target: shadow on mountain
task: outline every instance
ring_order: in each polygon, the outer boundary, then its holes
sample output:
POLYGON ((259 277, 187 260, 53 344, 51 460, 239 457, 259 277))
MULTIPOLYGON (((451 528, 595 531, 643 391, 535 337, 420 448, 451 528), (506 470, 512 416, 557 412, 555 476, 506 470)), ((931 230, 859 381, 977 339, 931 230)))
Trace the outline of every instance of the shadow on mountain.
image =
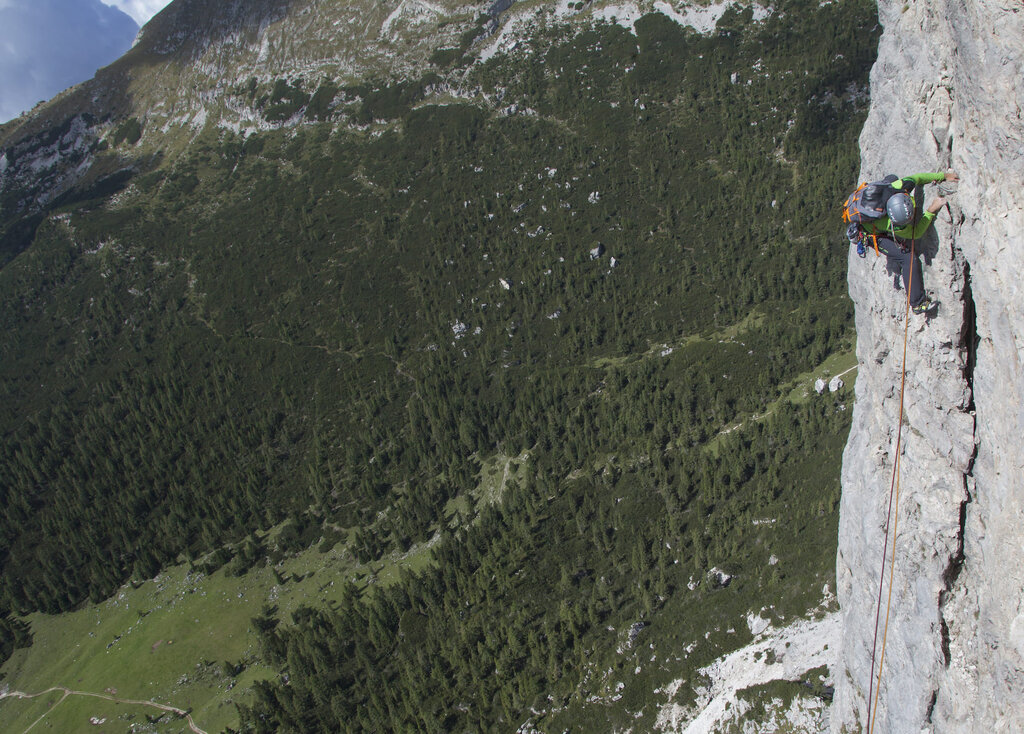
POLYGON ((285 17, 295 0, 175 0, 143 26, 137 44, 121 60, 130 61, 142 55, 154 54, 161 56, 188 54, 189 58, 196 58, 207 48, 231 36, 254 34, 264 27, 285 17))
POLYGON ((98 70, 93 78, 56 96, 40 114, 15 119, 0 126, 0 146, 7 147, 65 124, 77 114, 89 114, 101 121, 125 118, 131 113, 130 96, 127 90, 135 69, 175 61, 185 64, 194 62, 210 47, 230 37, 255 38, 261 29, 285 17, 296 0, 175 0, 149 21, 141 30, 136 44, 116 61, 98 70))
POLYGON ((296 0, 175 0, 145 25, 134 47, 113 63, 98 70, 94 78, 58 95, 37 113, 0 125, 0 152, 5 154, 10 168, 0 204, 0 267, 26 248, 32 239, 42 211, 111 195, 126 186, 132 176, 152 168, 154 160, 97 158, 83 167, 83 157, 104 149, 95 127, 122 122, 136 114, 129 86, 140 70, 169 63, 192 65, 211 47, 231 38, 255 43, 261 30, 285 17, 296 0), (67 163, 42 176, 19 176, 17 161, 31 158, 49 146, 67 163), (84 141, 69 142, 66 138, 77 124, 84 124, 84 141))

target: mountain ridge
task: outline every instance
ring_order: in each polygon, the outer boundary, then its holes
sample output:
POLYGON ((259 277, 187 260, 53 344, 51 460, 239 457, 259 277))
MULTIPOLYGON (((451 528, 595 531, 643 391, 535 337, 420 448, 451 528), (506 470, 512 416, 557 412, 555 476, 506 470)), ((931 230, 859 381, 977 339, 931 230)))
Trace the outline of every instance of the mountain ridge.
MULTIPOLYGON (((571 20, 619 22, 629 26, 644 13, 657 12, 706 34, 726 9, 749 5, 728 0, 711 6, 711 25, 662 1, 559 3, 470 2, 451 0, 426 4, 403 0, 375 3, 352 2, 341 4, 324 0, 262 0, 258 3, 175 0, 143 27, 133 48, 120 59, 98 71, 95 78, 70 89, 28 115, 0 126, 0 190, 21 187, 45 190, 41 201, 50 200, 82 182, 85 187, 127 165, 147 165, 134 157, 143 152, 146 159, 157 151, 146 144, 149 129, 159 130, 161 155, 173 158, 209 123, 239 132, 265 130, 304 119, 268 121, 252 103, 256 96, 268 94, 278 81, 305 85, 307 99, 325 79, 335 86, 413 77, 440 70, 430 59, 441 49, 464 53, 496 30, 503 16, 511 17, 512 40, 527 27, 571 20), (75 124, 75 145, 91 150, 85 166, 81 160, 65 172, 55 172, 49 185, 31 187, 28 176, 18 176, 27 152, 29 160, 45 130, 75 124), (115 142, 117 127, 132 119, 138 120, 142 145, 135 138, 128 147, 115 142), (429 8, 426 18, 405 11, 412 6, 429 8)), ((755 22, 768 14, 755 3, 755 22)), ((486 46, 500 47, 500 39, 486 46)))

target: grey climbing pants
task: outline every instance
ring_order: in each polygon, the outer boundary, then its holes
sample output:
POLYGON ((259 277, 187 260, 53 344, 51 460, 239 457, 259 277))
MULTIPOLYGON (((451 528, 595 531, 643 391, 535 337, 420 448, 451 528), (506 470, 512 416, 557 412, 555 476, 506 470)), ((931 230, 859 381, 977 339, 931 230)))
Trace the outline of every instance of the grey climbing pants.
POLYGON ((916 253, 912 259, 909 250, 905 251, 892 239, 880 236, 877 240, 878 250, 886 255, 889 270, 896 274, 901 275, 904 287, 909 293, 911 307, 918 305, 925 297, 923 282, 921 258, 916 253))

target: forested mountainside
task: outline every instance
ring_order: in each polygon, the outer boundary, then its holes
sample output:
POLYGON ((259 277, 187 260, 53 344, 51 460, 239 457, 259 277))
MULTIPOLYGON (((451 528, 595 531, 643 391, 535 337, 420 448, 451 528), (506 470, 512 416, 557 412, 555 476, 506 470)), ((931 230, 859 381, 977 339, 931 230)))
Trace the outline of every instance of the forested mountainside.
MULTIPOLYGON (((72 611, 185 561, 199 574, 240 575, 313 547, 350 558, 354 571, 288 619, 269 606, 252 624, 261 642, 253 658, 277 671, 244 700, 236 726, 252 731, 439 730, 655 727, 657 689, 684 677, 672 703, 686 707, 702 695, 698 668, 752 637, 743 621, 752 610, 782 621, 807 612, 833 582, 840 454, 849 424, 846 393, 790 400, 798 379, 852 344, 851 307, 845 289, 846 243, 834 224, 838 204, 855 176, 877 20, 871 3, 788 0, 757 16, 741 6, 727 8, 712 32, 700 34, 659 11, 622 23, 600 19, 600 4, 575 3, 575 13, 547 16, 484 60, 486 12, 399 77, 315 78, 281 71, 218 91, 252 113, 252 125, 220 124, 212 112, 184 146, 175 127, 162 150, 160 130, 137 108, 27 122, 30 138, 4 128, 0 367, 0 560, 5 649, 27 643, 24 615, 72 611), (47 147, 79 151, 91 172, 32 182, 23 161, 47 147), (430 547, 430 562, 388 584, 373 583, 388 560, 430 547), (499 493, 480 491, 494 465, 505 467, 499 493), (96 140, 73 137, 84 124, 96 140)), ((169 7, 188 39, 191 2, 169 7)), ((251 34, 274 32, 272 14, 251 34)), ((53 104, 64 114, 75 93, 53 104)))

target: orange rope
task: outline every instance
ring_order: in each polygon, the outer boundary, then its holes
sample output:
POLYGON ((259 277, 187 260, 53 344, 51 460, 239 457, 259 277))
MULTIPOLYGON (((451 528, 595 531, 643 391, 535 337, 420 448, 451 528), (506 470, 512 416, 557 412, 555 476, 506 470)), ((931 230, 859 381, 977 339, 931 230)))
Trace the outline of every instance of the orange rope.
POLYGON ((911 239, 910 263, 907 281, 907 293, 900 393, 899 414, 894 466, 889 498, 877 603, 868 699, 868 721, 867 734, 871 734, 877 709, 890 615, 894 575, 896 534, 898 526, 899 474, 906 371, 906 359, 911 306, 910 295, 915 257, 915 240, 911 239), (882 637, 882 645, 878 663, 877 688, 875 684, 875 651, 877 647, 878 625, 880 616, 882 589, 884 585, 886 556, 889 550, 888 543, 890 519, 892 523, 893 545, 889 573, 889 586, 886 605, 886 614, 882 637))

